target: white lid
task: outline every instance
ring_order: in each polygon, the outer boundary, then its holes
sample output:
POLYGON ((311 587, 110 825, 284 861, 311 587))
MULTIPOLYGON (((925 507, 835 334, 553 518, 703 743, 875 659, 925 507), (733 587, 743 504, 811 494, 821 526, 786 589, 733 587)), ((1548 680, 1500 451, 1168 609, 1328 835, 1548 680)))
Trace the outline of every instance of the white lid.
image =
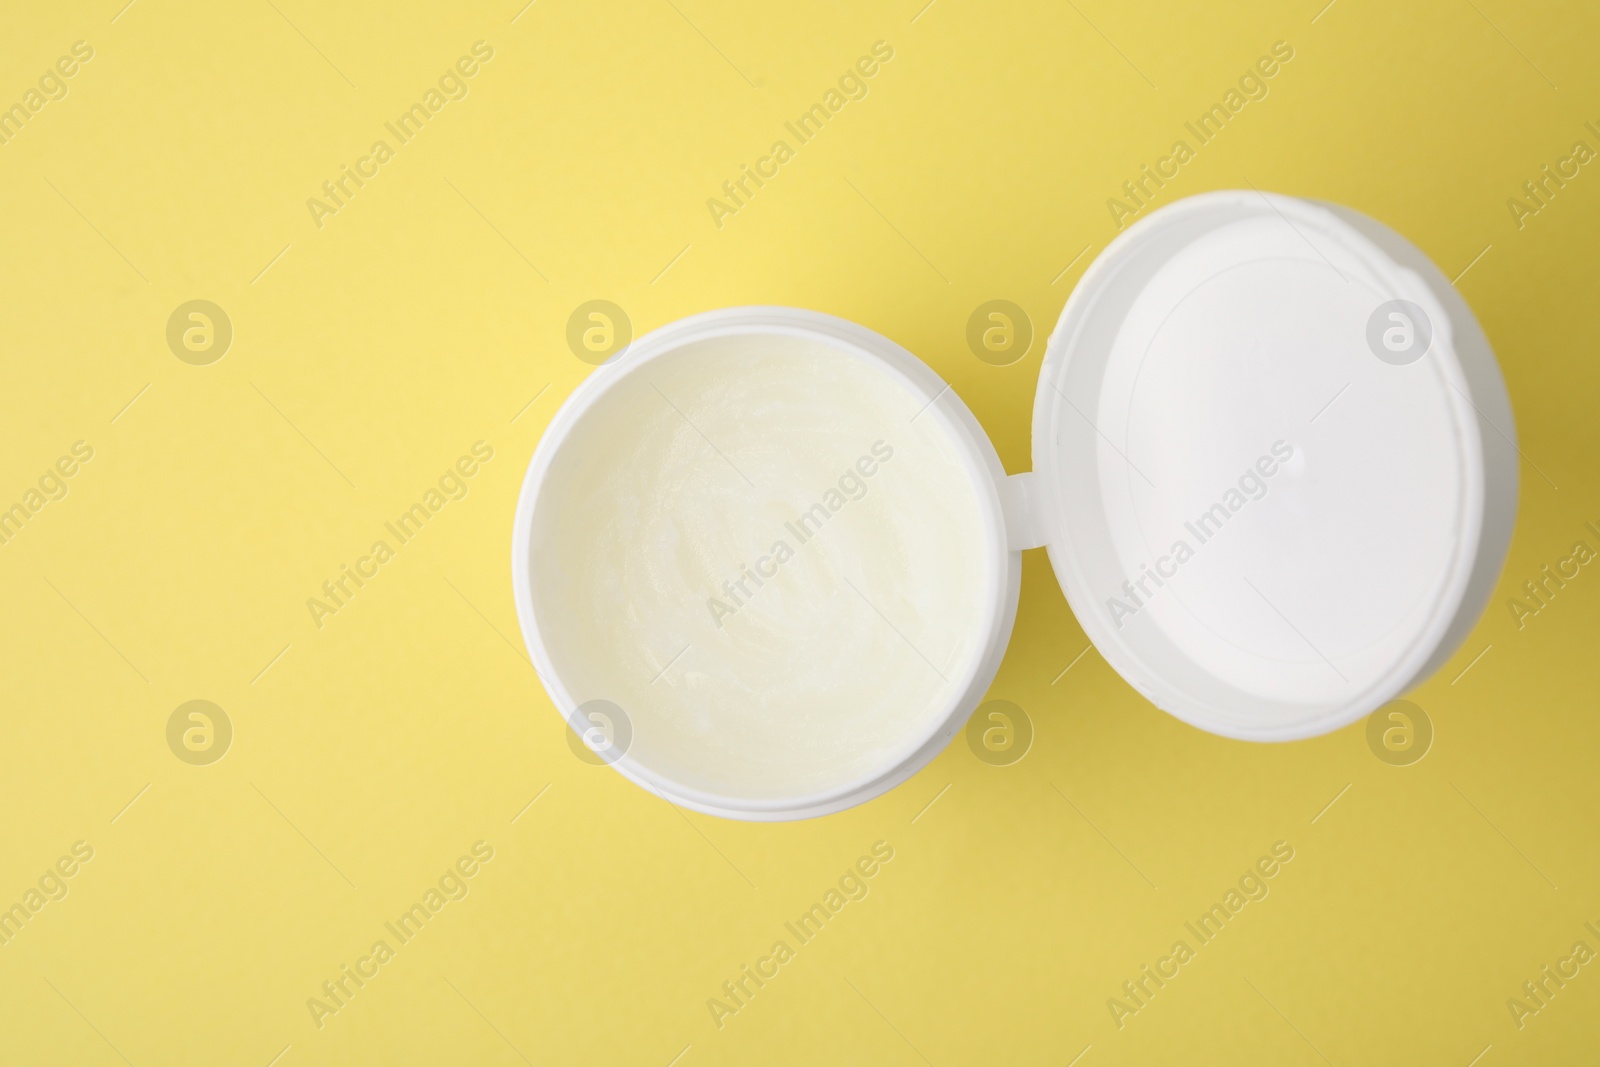
POLYGON ((1480 615, 1505 556, 1515 509, 1517 473, 1510 405, 1487 341, 1459 295, 1427 258, 1396 234, 1349 210, 1244 190, 1191 197, 1155 212, 1118 237, 1091 265, 1066 305, 1042 367, 1033 426, 1034 475, 1021 478, 1027 502, 1007 508, 1033 529, 1021 542, 1046 544, 1060 583, 1088 636, 1112 666, 1156 705, 1202 729, 1247 740, 1286 740, 1324 733, 1365 715, 1424 679, 1447 659, 1480 615))

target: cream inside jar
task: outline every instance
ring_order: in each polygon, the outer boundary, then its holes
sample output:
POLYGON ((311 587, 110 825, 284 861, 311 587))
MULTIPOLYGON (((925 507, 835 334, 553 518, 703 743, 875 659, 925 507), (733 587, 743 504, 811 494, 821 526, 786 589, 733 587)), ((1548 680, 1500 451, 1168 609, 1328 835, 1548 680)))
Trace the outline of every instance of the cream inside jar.
POLYGON ((603 700, 623 710, 629 735, 624 768, 681 796, 780 804, 844 793, 904 762, 944 725, 980 670, 990 635, 1000 555, 969 463, 936 399, 869 354, 822 337, 780 332, 706 337, 632 363, 631 355, 594 372, 613 377, 568 427, 547 465, 532 518, 528 560, 534 617, 551 667, 574 705, 603 700))

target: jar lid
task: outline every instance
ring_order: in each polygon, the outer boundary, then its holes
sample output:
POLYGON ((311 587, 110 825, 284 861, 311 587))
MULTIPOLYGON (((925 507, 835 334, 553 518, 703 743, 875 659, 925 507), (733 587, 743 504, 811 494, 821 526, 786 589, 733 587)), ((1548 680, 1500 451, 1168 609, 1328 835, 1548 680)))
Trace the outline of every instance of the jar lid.
POLYGON ((1179 200, 1127 229, 1094 261, 1071 296, 1048 346, 1034 407, 1034 474, 1020 477, 1013 544, 1046 544, 1060 584, 1091 641, 1120 674, 1161 709, 1207 731, 1250 740, 1288 740, 1320 734, 1360 718, 1426 678, 1451 655, 1481 614, 1506 555, 1518 492, 1514 429, 1506 391, 1486 338, 1458 293, 1421 252, 1387 228, 1346 209, 1252 191, 1228 191, 1179 200))

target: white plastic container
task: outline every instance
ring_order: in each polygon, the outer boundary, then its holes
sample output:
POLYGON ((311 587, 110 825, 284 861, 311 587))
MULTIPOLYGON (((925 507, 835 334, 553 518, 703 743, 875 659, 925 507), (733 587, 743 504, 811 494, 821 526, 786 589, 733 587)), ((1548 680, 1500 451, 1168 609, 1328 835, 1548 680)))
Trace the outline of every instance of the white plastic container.
POLYGON ((896 737, 848 758, 850 736, 843 736, 816 788, 781 785, 809 780, 795 755, 719 767, 679 725, 652 719, 648 699, 622 712, 627 739, 606 757, 625 776, 685 807, 752 821, 802 818, 838 811, 884 792, 925 766, 963 726, 996 675, 1016 616, 1022 550, 1042 545, 1084 630, 1111 666, 1157 706, 1204 730, 1252 741, 1314 737, 1354 721, 1423 681, 1453 653, 1482 612, 1506 554, 1517 501, 1517 456, 1509 400, 1487 341, 1460 295, 1414 245, 1351 210, 1254 192, 1207 193, 1171 204, 1127 229, 1086 270, 1051 337, 1035 401, 1032 472, 1007 477, 987 436, 955 392, 913 354, 868 329, 823 314, 784 308, 737 308, 693 316, 645 335, 574 390, 535 451, 518 505, 513 540, 513 587, 526 646, 551 698, 580 733, 594 720, 576 712, 608 697, 591 661, 581 672, 557 630, 566 620, 532 554, 563 521, 551 475, 594 435, 581 429, 641 377, 729 337, 757 347, 775 338, 800 339, 872 365, 890 376, 913 402, 919 433, 939 436, 976 512, 976 567, 963 624, 973 631, 944 684, 896 737))

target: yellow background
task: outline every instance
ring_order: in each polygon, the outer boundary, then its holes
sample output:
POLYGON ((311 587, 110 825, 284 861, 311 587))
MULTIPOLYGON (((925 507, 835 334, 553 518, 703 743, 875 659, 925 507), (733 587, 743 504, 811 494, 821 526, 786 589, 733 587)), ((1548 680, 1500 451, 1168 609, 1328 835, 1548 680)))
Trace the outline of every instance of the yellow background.
POLYGON ((87 1064, 792 1064, 1513 1063, 1590 1063, 1600 1040, 1600 965, 1590 965, 1519 1031, 1504 1003, 1600 921, 1594 686, 1600 579, 1589 567, 1519 631, 1505 600, 1600 520, 1595 353, 1600 180, 1588 167, 1519 230, 1505 202, 1600 123, 1600 11, 1575 3, 1321 1, 1229 4, 746 3, 688 0, 411 5, 102 0, 10 6, 0 16, 0 105, 10 106, 78 39, 96 54, 0 153, 0 505, 18 501, 77 439, 96 454, 1 552, 0 905, 17 900, 79 839, 96 854, 0 953, 0 1064, 87 1064), (1028 553, 1017 633, 991 694, 1024 707, 1037 733, 1026 759, 993 768, 958 740, 912 781, 851 812, 793 825, 748 825, 683 813, 575 756, 520 647, 507 566, 513 504, 528 457, 557 406, 591 369, 565 347, 567 315, 590 298, 617 301, 640 332, 695 311, 758 301, 818 308, 881 330, 929 362, 974 409, 1012 472, 1029 469, 1029 419, 1044 340, 1076 278, 1115 233, 1105 202, 1281 39, 1296 55, 1160 198, 1249 185, 1349 204, 1399 228, 1459 282, 1500 355, 1525 456, 1517 530, 1496 600, 1454 660, 1411 697, 1434 721, 1433 751, 1407 768, 1375 759, 1361 723, 1313 741, 1267 747, 1209 737, 1155 710, 1110 671, 1086 645, 1041 551, 1028 553), (1105 1005, 1279 839, 1296 850, 1270 889, 1120 1030, 1105 1005), (496 457, 345 609, 316 628, 304 604, 480 438, 496 457), (704 203, 880 39, 896 50, 869 87, 720 230, 704 203), (896 857, 750 1004, 718 1030, 705 1004, 879 839, 896 857), (305 1003, 480 838, 496 858, 338 1014, 315 1026, 305 1003), (305 205, 479 39, 495 49, 468 87, 320 229, 305 205), (1038 337, 1020 363, 994 368, 967 350, 966 316, 994 297, 1025 307, 1038 337), (236 731, 221 762, 191 767, 167 748, 167 717, 188 699, 216 701, 236 731), (167 317, 193 298, 224 307, 236 335, 220 362, 191 367, 167 349, 167 317))

